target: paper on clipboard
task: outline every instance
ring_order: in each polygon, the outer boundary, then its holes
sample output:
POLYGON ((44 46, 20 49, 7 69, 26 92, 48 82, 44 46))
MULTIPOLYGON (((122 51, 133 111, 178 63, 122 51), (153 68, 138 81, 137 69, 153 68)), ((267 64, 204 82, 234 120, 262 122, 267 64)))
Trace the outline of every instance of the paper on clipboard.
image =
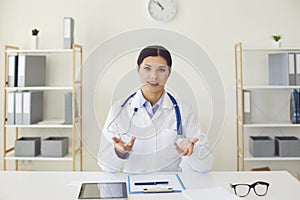
POLYGON ((161 175, 153 174, 149 174, 145 175, 132 175, 128 176, 128 179, 129 193, 132 194, 144 193, 144 189, 149 189, 149 190, 157 188, 165 189, 172 188, 172 192, 183 192, 181 191, 185 189, 185 187, 179 175, 177 174, 159 174, 161 175), (146 183, 154 183, 157 182, 167 182, 167 184, 161 184, 154 185, 156 184, 151 185, 146 183), (138 185, 134 184, 136 183, 145 183, 145 185, 142 184, 138 185))

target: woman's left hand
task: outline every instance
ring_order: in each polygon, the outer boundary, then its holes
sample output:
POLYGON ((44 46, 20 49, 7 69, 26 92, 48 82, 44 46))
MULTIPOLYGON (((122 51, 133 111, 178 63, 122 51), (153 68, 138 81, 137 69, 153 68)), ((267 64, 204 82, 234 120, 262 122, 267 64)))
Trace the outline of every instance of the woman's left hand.
POLYGON ((183 138, 181 142, 179 143, 177 143, 175 142, 174 146, 177 151, 183 156, 188 156, 192 155, 194 147, 194 144, 200 139, 198 138, 183 138))

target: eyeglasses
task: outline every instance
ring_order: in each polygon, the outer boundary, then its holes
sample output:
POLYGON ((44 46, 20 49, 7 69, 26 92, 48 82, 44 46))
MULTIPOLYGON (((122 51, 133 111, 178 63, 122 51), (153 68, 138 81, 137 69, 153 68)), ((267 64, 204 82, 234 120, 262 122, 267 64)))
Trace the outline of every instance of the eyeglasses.
POLYGON ((265 196, 267 194, 268 188, 270 184, 266 182, 262 181, 258 181, 250 185, 248 184, 230 184, 231 188, 233 188, 236 195, 240 197, 246 197, 249 193, 252 187, 257 196, 265 196))

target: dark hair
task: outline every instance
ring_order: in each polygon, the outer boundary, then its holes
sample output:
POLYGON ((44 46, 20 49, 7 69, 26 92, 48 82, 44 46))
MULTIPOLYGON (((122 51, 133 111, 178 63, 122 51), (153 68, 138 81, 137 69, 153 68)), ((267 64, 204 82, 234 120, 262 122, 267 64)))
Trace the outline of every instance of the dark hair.
POLYGON ((172 60, 170 52, 165 48, 161 46, 157 45, 155 45, 146 47, 144 49, 143 48, 139 55, 137 61, 138 66, 142 63, 145 58, 151 56, 159 56, 163 57, 166 61, 168 66, 171 67, 172 65, 172 60))

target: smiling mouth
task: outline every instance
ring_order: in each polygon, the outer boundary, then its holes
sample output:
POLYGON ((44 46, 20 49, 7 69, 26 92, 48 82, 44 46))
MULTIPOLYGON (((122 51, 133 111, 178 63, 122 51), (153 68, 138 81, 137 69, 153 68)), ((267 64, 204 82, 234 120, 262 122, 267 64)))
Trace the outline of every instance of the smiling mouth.
POLYGON ((155 87, 159 85, 159 83, 154 83, 148 82, 149 85, 155 87))

